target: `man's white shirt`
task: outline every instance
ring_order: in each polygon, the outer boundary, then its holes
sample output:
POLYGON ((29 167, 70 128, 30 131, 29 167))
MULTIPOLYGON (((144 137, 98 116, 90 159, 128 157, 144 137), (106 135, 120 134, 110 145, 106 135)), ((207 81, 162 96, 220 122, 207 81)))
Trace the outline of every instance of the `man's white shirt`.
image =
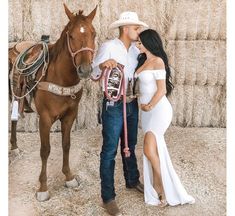
MULTIPOLYGON (((140 52, 138 48, 135 45, 135 43, 132 43, 128 50, 127 49, 121 40, 117 38, 115 38, 115 39, 107 41, 101 45, 94 60, 92 65, 93 67, 93 72, 94 76, 101 74, 101 69, 100 71, 99 65, 105 61, 111 59, 113 59, 124 66, 125 86, 126 90, 127 89, 128 79, 133 79, 134 77, 134 73, 138 63, 137 58, 140 52)), ((104 78, 102 81, 102 89, 104 92, 104 78)))

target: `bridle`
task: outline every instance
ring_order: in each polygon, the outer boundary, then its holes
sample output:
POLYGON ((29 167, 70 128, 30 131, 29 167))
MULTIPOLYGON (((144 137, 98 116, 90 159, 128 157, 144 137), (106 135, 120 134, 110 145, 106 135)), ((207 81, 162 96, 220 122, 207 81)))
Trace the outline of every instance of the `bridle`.
POLYGON ((92 54, 94 53, 94 49, 92 49, 88 47, 83 47, 80 49, 74 52, 72 50, 70 44, 68 31, 66 32, 67 38, 67 44, 70 55, 71 55, 73 64, 76 69, 79 68, 80 65, 76 65, 75 60, 75 56, 79 53, 84 51, 88 51, 92 52, 92 54))

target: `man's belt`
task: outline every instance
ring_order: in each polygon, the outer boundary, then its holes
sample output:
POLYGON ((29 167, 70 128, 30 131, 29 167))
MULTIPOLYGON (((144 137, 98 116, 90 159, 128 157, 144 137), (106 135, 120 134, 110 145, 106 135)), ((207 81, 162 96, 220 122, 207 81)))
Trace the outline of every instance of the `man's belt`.
MULTIPOLYGON (((126 96, 126 103, 129 103, 133 101, 138 97, 134 96, 126 96)), ((119 100, 117 101, 123 101, 123 95, 121 95, 119 100)), ((108 99, 107 98, 105 92, 103 92, 104 98, 108 99)))

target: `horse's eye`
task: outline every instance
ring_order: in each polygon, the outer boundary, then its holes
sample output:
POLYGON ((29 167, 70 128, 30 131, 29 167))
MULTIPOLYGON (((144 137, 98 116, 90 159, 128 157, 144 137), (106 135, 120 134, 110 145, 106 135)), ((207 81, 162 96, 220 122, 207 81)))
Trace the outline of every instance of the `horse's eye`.
POLYGON ((71 35, 68 36, 70 37, 68 38, 73 39, 73 36, 71 35))

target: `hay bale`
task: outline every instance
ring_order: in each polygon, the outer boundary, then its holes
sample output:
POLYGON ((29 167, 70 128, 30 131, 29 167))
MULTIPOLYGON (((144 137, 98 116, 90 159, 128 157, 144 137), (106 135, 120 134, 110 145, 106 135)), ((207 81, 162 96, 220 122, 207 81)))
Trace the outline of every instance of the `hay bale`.
POLYGON ((208 37, 208 39, 213 40, 213 39, 216 40, 220 39, 221 40, 226 40, 226 1, 224 0, 221 1, 215 0, 211 2, 211 16, 209 22, 210 20, 210 29, 208 37))
POLYGON ((156 29, 160 32, 158 33, 164 34, 165 29, 164 25, 165 25, 166 16, 165 12, 166 4, 169 5, 168 1, 152 0, 139 1, 135 1, 135 3, 132 1, 120 0, 122 1, 112 1, 112 7, 110 7, 110 1, 101 1, 100 6, 101 13, 100 18, 100 22, 102 26, 103 31, 101 33, 101 41, 103 41, 117 36, 119 31, 115 30, 110 31, 108 27, 111 23, 119 18, 120 13, 121 13, 125 11, 133 11, 137 12, 138 15, 140 20, 142 20, 147 23, 150 27, 156 29))
POLYGON ((172 18, 170 24, 169 22, 169 27, 166 33, 166 38, 169 40, 226 40, 226 15, 225 17, 226 9, 226 0, 219 1, 215 0, 210 0, 206 1, 202 0, 192 1, 183 0, 181 1, 174 1, 171 6, 175 8, 170 15, 172 18))
MULTIPOLYGON (((15 22, 17 24, 11 27, 18 32, 22 32, 22 36, 16 40, 32 40, 39 41, 42 34, 49 34, 52 41, 54 41, 58 39, 64 27, 67 23, 68 19, 64 11, 63 2, 55 0, 48 1, 44 0, 40 1, 34 0, 24 0, 20 1, 21 3, 17 0, 11 0, 9 9, 11 16, 10 24, 15 22), (19 16, 15 16, 15 9, 19 10, 16 14, 19 16), (20 3, 20 6, 16 5, 20 3), (20 15, 21 19, 18 19, 20 15)), ((84 10, 84 14, 87 15, 95 8, 96 2, 91 3, 87 1, 78 2, 80 1, 70 1, 66 3, 67 5, 72 12, 76 12, 80 9, 84 10)), ((96 29, 100 30, 98 20, 99 14, 99 10, 97 10, 96 18, 94 19, 94 23, 97 27, 96 29)))
POLYGON ((195 86, 194 91, 194 98, 193 109, 194 113, 193 118, 193 126, 198 125, 207 126, 205 125, 212 126, 210 121, 212 116, 212 103, 213 105, 214 106, 219 106, 219 104, 213 104, 213 103, 216 99, 217 92, 220 90, 220 87, 209 87, 209 92, 208 89, 201 86, 195 86))
POLYGON ((101 99, 101 95, 100 97, 101 92, 99 84, 92 81, 88 81, 85 86, 81 100, 79 104, 78 113, 76 123, 76 129, 87 128, 93 128, 97 127, 98 123, 98 108, 99 102, 101 99))
POLYGON ((31 132, 37 132, 39 128, 38 120, 37 115, 36 113, 27 113, 26 115, 25 113, 25 118, 19 118, 17 125, 17 131, 24 132, 24 131, 31 132))
POLYGON ((30 3, 32 4, 31 8, 32 14, 31 12, 32 20, 31 24, 32 26, 33 32, 32 32, 34 40, 39 41, 40 39, 43 34, 52 36, 49 38, 52 40, 57 40, 59 37, 63 27, 66 24, 65 17, 63 18, 64 13, 62 13, 63 6, 61 2, 60 8, 58 2, 56 7, 53 7, 55 1, 44 1, 46 0, 40 1, 36 1, 34 0, 30 3), (60 20, 60 24, 58 26, 58 24, 59 19, 60 20))
POLYGON ((23 2, 21 1, 9 0, 8 3, 8 30, 9 42, 21 40, 23 39, 23 30, 22 25, 23 21, 23 17, 22 13, 23 9, 23 2))
POLYGON ((170 65, 173 69, 173 71, 175 71, 173 79, 174 80, 174 84, 183 84, 185 80, 185 59, 186 51, 185 42, 183 41, 179 41, 175 42, 171 42, 167 44, 166 52, 167 52, 169 59, 172 57, 174 58, 174 62, 173 62, 170 60, 170 65), (173 63, 173 65, 171 64, 173 63))
MULTIPOLYGON (((193 1, 188 1, 184 0, 178 1, 174 0, 170 1, 151 0, 145 1, 136 1, 133 5, 133 2, 124 0, 112 2, 112 7, 110 7, 110 2, 106 0, 102 1, 98 2, 78 1, 67 1, 65 2, 71 10, 75 12, 79 9, 84 9, 84 14, 88 14, 98 3, 99 7, 94 22, 96 28, 101 34, 101 41, 105 40, 108 37, 112 37, 116 35, 113 31, 109 34, 108 27, 110 23, 117 19, 120 13, 127 10, 135 11, 139 14, 140 18, 149 24, 151 28, 157 29, 163 37, 172 40, 186 40, 206 39, 213 40, 226 40, 226 1, 224 0, 220 1, 216 0, 205 1, 201 0, 193 1)), ((18 39, 29 40, 34 39, 39 41, 41 34, 50 34, 52 40, 56 40, 58 38, 63 27, 68 21, 65 15, 62 2, 55 0, 48 1, 44 0, 40 1, 34 0, 24 0, 20 1, 16 0, 9 0, 9 27, 11 39, 10 40, 18 39)))
MULTIPOLYGON (((220 108, 218 112, 217 111, 218 115, 216 116, 212 116, 213 121, 217 121, 218 118, 219 120, 219 124, 218 122, 219 128, 221 124, 223 126, 221 127, 226 127, 226 117, 227 119, 226 113, 227 115, 226 110, 226 84, 221 90, 219 99, 220 98, 224 98, 223 100, 220 99, 219 102, 219 104, 220 108)), ((218 103, 217 101, 216 104, 218 103)))
POLYGON ((176 85, 174 90, 173 90, 172 94, 169 98, 171 105, 172 103, 173 110, 173 114, 172 125, 191 126, 193 122, 192 123, 193 108, 193 102, 194 98, 193 96, 194 90, 194 86, 188 85, 176 85))
POLYGON ((35 40, 33 32, 33 28, 31 8, 33 6, 31 5, 32 1, 30 0, 24 0, 22 3, 22 14, 23 18, 22 23, 23 36, 22 40, 35 40))
POLYGON ((166 46, 166 50, 169 58, 169 62, 172 67, 174 72, 173 77, 173 83, 181 85, 181 84, 192 85, 224 85, 226 82, 226 41, 169 41, 166 46))
POLYGON ((227 36, 226 38, 227 33, 226 18, 227 17, 226 14, 227 10, 226 9, 226 0, 223 0, 221 3, 221 9, 220 16, 221 18, 220 25, 219 38, 222 40, 226 40, 227 36))
POLYGON ((194 86, 190 85, 176 85, 174 90, 169 98, 170 101, 173 107, 173 111, 174 111, 172 123, 173 125, 177 125, 185 127, 187 126, 191 126, 195 127, 199 126, 208 127, 226 127, 226 113, 225 109, 226 97, 226 90, 225 86, 205 86, 207 87, 195 85, 194 86))

